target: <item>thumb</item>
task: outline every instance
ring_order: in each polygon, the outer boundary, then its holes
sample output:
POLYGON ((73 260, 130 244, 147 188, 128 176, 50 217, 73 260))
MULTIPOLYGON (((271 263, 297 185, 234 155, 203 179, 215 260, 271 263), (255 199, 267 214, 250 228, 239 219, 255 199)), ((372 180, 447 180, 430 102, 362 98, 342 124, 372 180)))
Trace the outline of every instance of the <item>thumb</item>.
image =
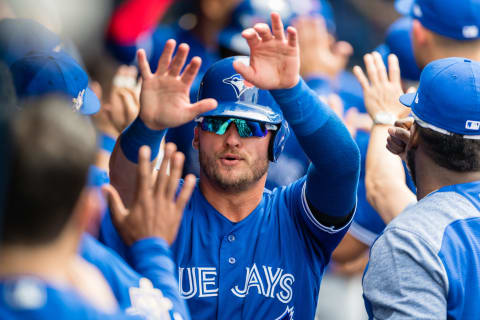
POLYGON ((196 117, 198 115, 206 112, 216 108, 218 104, 216 100, 211 98, 207 98, 209 99, 203 99, 191 105, 190 109, 189 109, 192 118, 196 117))
POLYGON ((108 201, 112 219, 115 225, 122 224, 128 215, 128 211, 125 207, 117 190, 111 185, 107 184, 102 187, 102 191, 105 195, 108 201))

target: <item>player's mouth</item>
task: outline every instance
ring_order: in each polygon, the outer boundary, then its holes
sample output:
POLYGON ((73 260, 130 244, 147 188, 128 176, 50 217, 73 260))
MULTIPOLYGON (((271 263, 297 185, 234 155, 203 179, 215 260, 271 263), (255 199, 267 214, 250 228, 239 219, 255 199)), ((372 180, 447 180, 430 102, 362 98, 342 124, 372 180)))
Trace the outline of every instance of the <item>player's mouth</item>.
POLYGON ((240 157, 241 156, 234 154, 229 153, 222 155, 219 159, 222 164, 225 165, 230 166, 238 164, 238 163, 244 159, 240 157))

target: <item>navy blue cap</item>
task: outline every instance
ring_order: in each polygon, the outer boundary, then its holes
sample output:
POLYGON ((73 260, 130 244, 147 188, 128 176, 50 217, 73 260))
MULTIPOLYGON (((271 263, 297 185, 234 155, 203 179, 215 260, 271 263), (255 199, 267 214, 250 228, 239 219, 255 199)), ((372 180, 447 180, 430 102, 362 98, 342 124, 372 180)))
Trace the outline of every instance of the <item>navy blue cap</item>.
POLYGON ((61 41, 58 36, 36 21, 28 19, 15 19, 8 18, 0 20, 0 60, 2 60, 8 65, 9 65, 33 51, 52 51, 57 48, 59 48, 61 41))
POLYGON ((424 27, 443 36, 459 40, 463 40, 476 39, 480 37, 480 0, 398 0, 394 3, 396 8, 401 14, 408 15, 420 21, 424 27))
POLYGON ((100 103, 98 99, 88 86, 88 77, 84 70, 80 67, 76 61, 67 54, 62 52, 32 52, 32 53, 13 63, 10 67, 14 84, 19 101, 29 98, 50 94, 62 94, 72 99, 72 106, 74 110, 86 115, 95 114, 100 108, 100 103))
POLYGON ((389 28, 386 36, 385 43, 374 49, 380 53, 386 66, 388 67, 388 55, 392 53, 398 57, 401 73, 401 77, 404 79, 414 81, 418 81, 420 77, 421 71, 416 62, 414 57, 411 32, 412 28, 412 19, 409 17, 402 17, 395 21, 389 28))
POLYGON ((241 34, 244 29, 252 27, 257 23, 270 23, 270 16, 271 12, 278 12, 280 15, 285 26, 290 25, 293 19, 299 16, 310 15, 321 15, 325 20, 329 33, 335 34, 336 27, 332 7, 326 0, 278 0, 274 1, 254 0, 245 0, 238 5, 232 14, 229 25, 219 34, 219 42, 223 47, 228 48, 241 54, 249 54, 249 48, 245 39, 242 38, 241 34))
POLYGON ((400 103, 412 108, 412 112, 419 125, 446 134, 456 133, 472 139, 480 139, 480 63, 468 59, 453 57, 434 61, 428 64, 422 72, 419 87, 416 93, 403 94, 400 98, 400 103))

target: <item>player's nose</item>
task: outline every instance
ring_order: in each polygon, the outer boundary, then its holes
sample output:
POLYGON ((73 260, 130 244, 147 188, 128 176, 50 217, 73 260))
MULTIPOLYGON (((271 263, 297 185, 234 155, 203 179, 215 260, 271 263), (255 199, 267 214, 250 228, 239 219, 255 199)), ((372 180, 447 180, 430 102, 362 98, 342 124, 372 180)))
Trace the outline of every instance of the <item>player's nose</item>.
POLYGON ((232 123, 228 128, 226 132, 225 133, 225 144, 229 146, 233 146, 237 147, 241 145, 241 138, 239 134, 236 126, 235 123, 232 123))

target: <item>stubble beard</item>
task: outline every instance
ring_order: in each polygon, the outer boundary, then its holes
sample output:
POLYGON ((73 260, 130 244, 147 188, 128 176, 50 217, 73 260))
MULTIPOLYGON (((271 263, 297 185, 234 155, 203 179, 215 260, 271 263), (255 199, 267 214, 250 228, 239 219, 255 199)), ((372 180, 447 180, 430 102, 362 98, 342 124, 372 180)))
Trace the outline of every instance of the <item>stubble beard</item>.
POLYGON ((238 169, 233 167, 223 167, 221 171, 220 166, 216 160, 219 159, 214 155, 209 155, 199 147, 199 161, 201 170, 210 181, 220 188, 228 192, 239 192, 247 190, 252 185, 260 180, 268 171, 268 159, 266 158, 258 159, 251 164, 242 174, 238 174, 238 169))

